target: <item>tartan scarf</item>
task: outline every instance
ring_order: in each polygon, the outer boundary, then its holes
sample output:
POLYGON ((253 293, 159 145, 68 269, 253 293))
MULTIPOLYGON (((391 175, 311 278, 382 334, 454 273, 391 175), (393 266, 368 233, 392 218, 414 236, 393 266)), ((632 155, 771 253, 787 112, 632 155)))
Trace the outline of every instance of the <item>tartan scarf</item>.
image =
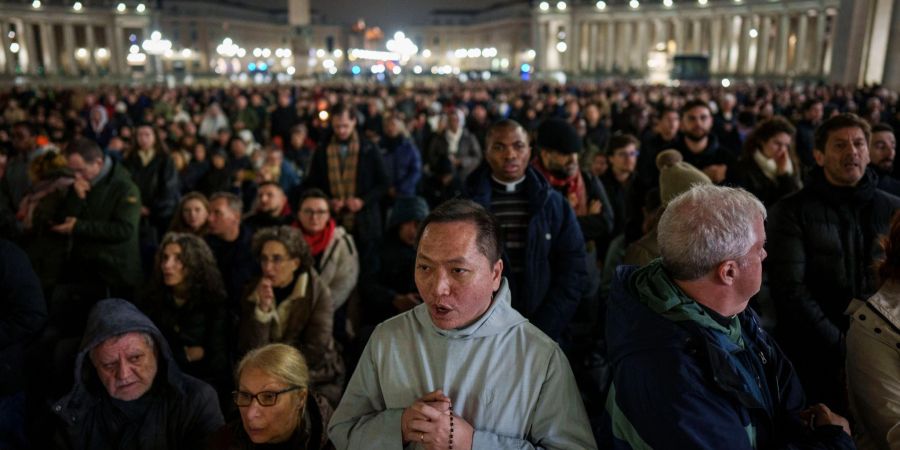
MULTIPOLYGON (((342 160, 340 153, 340 144, 334 135, 326 149, 328 177, 332 198, 346 200, 356 195, 356 183, 360 144, 358 134, 355 130, 349 139, 347 156, 342 160)), ((337 211, 336 214, 347 229, 353 229, 353 214, 346 212, 337 211)))
POLYGON ((586 216, 588 212, 588 205, 586 187, 582 175, 581 170, 577 170, 575 175, 565 178, 559 178, 553 175, 549 170, 545 168, 539 156, 532 161, 532 166, 545 177, 550 184, 555 188, 564 188, 564 194, 578 217, 586 216))

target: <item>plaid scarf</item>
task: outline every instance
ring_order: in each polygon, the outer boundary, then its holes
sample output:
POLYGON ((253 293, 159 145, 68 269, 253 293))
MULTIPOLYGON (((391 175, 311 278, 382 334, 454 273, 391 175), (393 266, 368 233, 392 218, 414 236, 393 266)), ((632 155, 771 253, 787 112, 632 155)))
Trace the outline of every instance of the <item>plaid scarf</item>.
POLYGON ((555 188, 564 190, 564 194, 578 217, 586 216, 588 212, 588 203, 586 187, 580 170, 576 171, 576 174, 567 178, 559 178, 553 175, 549 170, 544 167, 540 158, 535 158, 532 162, 532 166, 545 177, 550 184, 555 188))
MULTIPOLYGON (((326 150, 329 185, 331 192, 332 198, 346 200, 356 196, 356 182, 360 145, 358 135, 355 130, 349 139, 347 155, 342 159, 340 153, 340 142, 333 136, 326 150)), ((353 229, 353 214, 346 212, 337 211, 336 213, 346 229, 353 229)))

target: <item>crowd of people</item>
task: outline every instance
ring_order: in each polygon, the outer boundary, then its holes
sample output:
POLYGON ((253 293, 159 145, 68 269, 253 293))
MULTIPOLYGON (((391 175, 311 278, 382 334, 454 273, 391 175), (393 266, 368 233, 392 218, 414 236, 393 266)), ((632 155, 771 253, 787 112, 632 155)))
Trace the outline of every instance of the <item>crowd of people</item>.
POLYGON ((900 445, 900 290, 900 164, 894 164, 900 120, 900 96, 884 88, 822 85, 644 86, 615 82, 564 85, 497 81, 424 83, 395 86, 353 83, 301 86, 10 88, 0 94, 0 448, 253 448, 266 443, 291 448, 649 448, 893 448, 900 445))

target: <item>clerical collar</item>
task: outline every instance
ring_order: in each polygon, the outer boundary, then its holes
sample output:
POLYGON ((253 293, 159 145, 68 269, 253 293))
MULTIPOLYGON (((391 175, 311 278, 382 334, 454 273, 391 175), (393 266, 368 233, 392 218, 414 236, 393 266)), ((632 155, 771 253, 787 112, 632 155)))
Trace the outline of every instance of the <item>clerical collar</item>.
POLYGON ((523 183, 526 177, 524 176, 517 180, 512 182, 505 182, 500 180, 493 175, 491 177, 493 181, 497 183, 505 188, 505 192, 511 193, 516 191, 519 184, 523 183))

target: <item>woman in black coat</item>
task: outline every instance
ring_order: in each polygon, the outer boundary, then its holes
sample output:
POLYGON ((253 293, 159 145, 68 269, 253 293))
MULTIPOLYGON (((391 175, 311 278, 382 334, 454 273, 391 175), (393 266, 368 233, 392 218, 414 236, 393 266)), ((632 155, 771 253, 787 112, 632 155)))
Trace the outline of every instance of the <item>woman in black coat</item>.
POLYGON ((777 117, 759 124, 747 138, 744 145, 744 150, 736 168, 738 184, 759 198, 767 208, 783 197, 801 189, 800 172, 800 165, 794 149, 795 129, 786 119, 777 117))

